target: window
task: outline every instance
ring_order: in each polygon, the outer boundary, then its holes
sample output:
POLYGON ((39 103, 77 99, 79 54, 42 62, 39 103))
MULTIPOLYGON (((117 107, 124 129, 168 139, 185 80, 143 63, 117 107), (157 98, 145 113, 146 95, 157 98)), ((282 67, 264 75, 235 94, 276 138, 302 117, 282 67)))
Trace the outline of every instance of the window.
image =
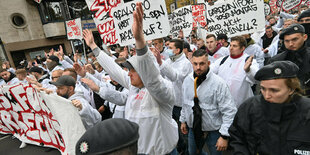
POLYGON ((54 0, 43 0, 39 5, 39 12, 41 16, 42 22, 44 24, 51 22, 59 22, 64 21, 63 15, 61 7, 60 1, 54 0))
POLYGON ((88 7, 85 1, 86 0, 70 0, 69 2, 68 0, 68 5, 71 18, 73 19, 77 18, 86 19, 92 19, 92 17, 88 7))

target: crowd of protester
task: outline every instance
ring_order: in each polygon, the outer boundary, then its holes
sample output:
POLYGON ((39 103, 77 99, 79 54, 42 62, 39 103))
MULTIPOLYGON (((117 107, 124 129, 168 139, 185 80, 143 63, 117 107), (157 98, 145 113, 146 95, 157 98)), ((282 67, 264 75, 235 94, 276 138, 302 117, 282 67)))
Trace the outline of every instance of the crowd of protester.
MULTIPOLYGON (((92 141, 100 141, 104 147, 91 149, 92 153, 107 153, 122 149, 129 154, 194 154, 205 154, 206 150, 212 155, 225 153, 230 154, 289 154, 310 153, 310 140, 309 135, 310 123, 309 100, 303 96, 310 96, 310 42, 308 38, 310 31, 310 9, 303 6, 299 13, 293 14, 285 12, 279 12, 271 16, 266 16, 266 29, 250 34, 228 38, 225 34, 207 34, 205 38, 198 38, 197 30, 193 30, 190 36, 186 36, 180 31, 178 38, 173 38, 169 36, 148 41, 144 40, 142 29, 142 13, 140 4, 134 14, 133 32, 136 41, 134 45, 113 48, 104 46, 100 48, 96 45, 91 31, 83 30, 84 39, 90 50, 87 56, 77 52, 70 57, 65 54, 61 46, 57 51, 52 50, 45 52, 45 57, 38 56, 29 62, 23 61, 15 70, 7 61, 3 63, 0 73, 1 78, 0 85, 12 85, 20 83, 30 83, 34 88, 47 93, 55 93, 71 101, 78 110, 87 132, 82 138, 92 141), (121 118, 126 119, 137 124, 127 124, 127 122, 112 124, 117 133, 125 132, 124 136, 108 137, 110 131, 106 130, 103 121, 111 118, 121 118), (127 136, 129 142, 112 141, 106 144, 105 139, 123 138, 127 136), (279 80, 284 79, 292 80, 277 85, 279 80), (101 136, 100 140, 96 139, 101 132, 108 136, 101 136), (268 105, 260 107, 263 103, 268 105), (285 93, 280 92, 288 89, 285 93)), ((77 152, 83 154, 82 150, 78 149, 82 139, 77 144, 77 152)))

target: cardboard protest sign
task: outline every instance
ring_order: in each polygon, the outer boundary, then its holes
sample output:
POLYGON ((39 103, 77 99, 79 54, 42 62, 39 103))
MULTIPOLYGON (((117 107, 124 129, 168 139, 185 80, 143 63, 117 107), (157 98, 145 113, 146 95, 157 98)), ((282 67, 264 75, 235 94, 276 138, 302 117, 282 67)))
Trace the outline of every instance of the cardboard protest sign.
POLYGON ((207 25, 206 20, 205 14, 206 12, 205 6, 204 4, 201 4, 197 5, 192 5, 192 9, 193 23, 193 27, 197 27, 198 22, 201 25, 199 26, 205 27, 207 25))
POLYGON ((133 19, 133 13, 135 9, 137 2, 141 1, 143 8, 144 12, 143 25, 143 30, 146 40, 150 40, 167 36, 169 33, 170 28, 168 22, 168 16, 166 8, 166 5, 164 0, 142 0, 136 1, 128 2, 118 7, 112 8, 111 13, 113 17, 115 25, 117 37, 119 38, 119 45, 124 46, 135 43, 132 31, 133 19))
POLYGON ((30 85, 26 84, 16 84, 18 85, 6 86, 0 86, 0 133, 5 134, 12 134, 20 140, 24 142, 40 146, 47 147, 56 148, 63 154, 75 154, 75 144, 85 131, 85 130, 77 110, 70 102, 70 101, 56 95, 48 95, 43 92, 39 92, 30 85))
POLYGON ((296 7, 298 7, 302 2, 302 0, 284 0, 284 2, 282 4, 282 8, 284 11, 288 11, 295 8, 296 7))
POLYGON ((183 30, 184 36, 188 36, 189 35, 188 32, 190 33, 192 29, 193 25, 192 9, 191 5, 187 5, 189 6, 185 6, 174 11, 171 15, 169 19, 169 21, 172 21, 171 25, 172 24, 173 26, 171 27, 170 34, 172 34, 173 38, 176 38, 178 35, 180 30, 183 30))
POLYGON ((216 34, 216 35, 221 33, 225 34, 229 37, 231 37, 244 34, 251 33, 264 29, 265 24, 264 9, 264 4, 263 0, 254 0, 250 1, 246 0, 228 0, 223 3, 218 3, 215 5, 207 6, 207 10, 208 32, 216 34))
POLYGON ((116 30, 114 26, 114 21, 112 17, 111 10, 112 8, 117 7, 124 2, 122 1, 124 0, 86 0, 86 2, 90 11, 94 14, 93 19, 95 23, 97 26, 98 31, 101 37, 104 44, 109 45, 115 44, 118 43, 119 39, 116 35, 116 30))
POLYGON ((74 19, 72 20, 66 21, 66 25, 67 35, 68 40, 75 39, 77 39, 82 40, 83 38, 82 29, 81 22, 81 18, 76 18, 78 19, 74 19))

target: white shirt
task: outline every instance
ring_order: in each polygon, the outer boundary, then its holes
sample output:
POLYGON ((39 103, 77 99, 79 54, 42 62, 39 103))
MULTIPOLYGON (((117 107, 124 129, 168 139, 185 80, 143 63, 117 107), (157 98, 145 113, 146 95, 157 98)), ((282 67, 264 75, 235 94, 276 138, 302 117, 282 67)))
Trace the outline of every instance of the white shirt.
POLYGON ((236 59, 234 59, 229 56, 226 60, 221 66, 220 63, 223 58, 219 59, 214 63, 210 66, 212 72, 213 72, 218 75, 225 80, 228 85, 237 107, 239 107, 243 102, 245 100, 248 98, 253 96, 253 92, 251 88, 251 87, 255 82, 255 81, 254 77, 259 68, 257 63, 255 59, 253 59, 252 64, 248 73, 245 72, 244 69, 245 62, 248 56, 250 55, 244 54, 242 56, 236 59))

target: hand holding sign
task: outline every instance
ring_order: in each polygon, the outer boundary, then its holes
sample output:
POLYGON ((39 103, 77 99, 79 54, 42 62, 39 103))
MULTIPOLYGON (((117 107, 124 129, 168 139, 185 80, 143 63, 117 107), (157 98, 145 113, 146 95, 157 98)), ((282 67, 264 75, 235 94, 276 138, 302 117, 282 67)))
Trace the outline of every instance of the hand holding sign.
POLYGON ((139 2, 137 3, 136 4, 136 9, 133 14, 134 20, 132 28, 133 32, 133 35, 135 39, 136 43, 136 47, 137 49, 141 49, 146 46, 146 45, 143 32, 143 13, 142 4, 143 3, 139 2))

